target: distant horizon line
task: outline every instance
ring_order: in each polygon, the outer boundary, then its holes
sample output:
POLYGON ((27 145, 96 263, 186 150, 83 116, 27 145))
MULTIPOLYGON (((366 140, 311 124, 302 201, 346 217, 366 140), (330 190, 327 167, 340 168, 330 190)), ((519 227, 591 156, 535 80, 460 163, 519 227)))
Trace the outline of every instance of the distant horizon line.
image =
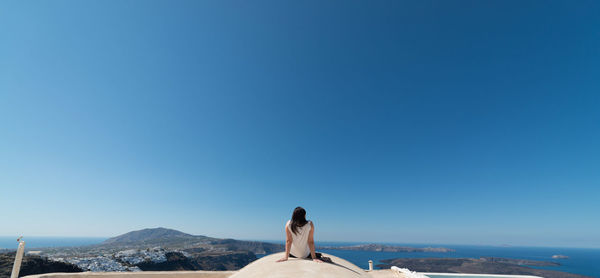
MULTIPOLYGON (((504 248, 557 248, 580 249, 600 249, 600 246, 594 247, 570 246, 560 246, 538 245, 524 245, 502 244, 498 245, 490 244, 455 243, 420 243, 416 242, 412 243, 408 242, 397 242, 375 241, 344 241, 318 240, 317 243, 355 244, 380 244, 403 245, 429 245, 429 247, 461 246, 493 247, 504 248)), ((66 239, 64 238, 85 239, 108 239, 117 236, 49 236, 34 235, 30 236, 23 236, 23 241, 27 242, 27 238, 59 238, 66 239)), ((245 241, 253 241, 273 243, 274 242, 284 242, 284 239, 259 239, 241 238, 219 237, 214 238, 242 240, 245 241)), ((15 240, 20 236, 0 235, 0 238, 14 238, 15 240)), ((207 235, 198 235, 202 237, 207 235)), ((213 237, 212 235, 207 237, 213 237)))

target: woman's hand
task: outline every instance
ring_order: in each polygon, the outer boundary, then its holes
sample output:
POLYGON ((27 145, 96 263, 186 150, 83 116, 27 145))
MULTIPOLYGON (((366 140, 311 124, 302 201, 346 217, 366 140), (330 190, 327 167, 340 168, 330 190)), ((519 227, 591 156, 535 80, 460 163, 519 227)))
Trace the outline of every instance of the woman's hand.
POLYGON ((278 260, 276 261, 278 262, 283 262, 288 260, 288 257, 284 257, 282 258, 278 260))
POLYGON ((323 263, 323 261, 319 259, 315 258, 314 260, 313 258, 313 262, 322 263, 323 263))

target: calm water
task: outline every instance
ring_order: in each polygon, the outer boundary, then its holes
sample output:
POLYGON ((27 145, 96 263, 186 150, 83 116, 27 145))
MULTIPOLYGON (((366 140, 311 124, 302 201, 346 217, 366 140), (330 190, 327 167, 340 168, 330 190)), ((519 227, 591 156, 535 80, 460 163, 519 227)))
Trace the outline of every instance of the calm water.
MULTIPOLYGON (((49 247, 68 247, 88 245, 100 243, 108 238, 88 237, 27 237, 22 239, 26 242, 26 249, 34 248, 49 247)), ((18 246, 17 237, 0 237, 0 249, 16 249, 18 246)))
MULTIPOLYGON (((402 246, 421 247, 444 247, 453 249, 457 252, 443 253, 406 253, 357 251, 335 250, 319 250, 345 259, 353 263, 362 268, 368 269, 368 260, 373 260, 375 265, 379 264, 381 260, 395 258, 426 258, 430 257, 447 258, 468 258, 491 257, 552 261, 558 262, 562 266, 554 267, 539 267, 545 269, 562 271, 600 278, 600 249, 558 248, 532 247, 505 247, 483 246, 447 245, 430 245, 398 244, 402 246), (559 254, 569 256, 569 259, 552 259, 552 256, 559 254)), ((344 245, 354 245, 358 243, 332 243, 322 242, 316 244, 321 246, 344 245)))
POLYGON ((380 260, 392 258, 414 258, 435 257, 458 258, 477 258, 487 256, 522 259, 553 261, 559 262, 562 266, 554 267, 544 267, 544 269, 556 270, 574 273, 596 277, 600 277, 600 250, 588 249, 543 248, 527 247, 495 247, 473 246, 455 246, 445 245, 444 247, 455 249, 457 252, 445 253, 395 253, 375 252, 332 250, 323 250, 328 253, 344 258, 361 267, 368 268, 368 260, 372 259, 377 266, 380 260), (551 258, 555 254, 569 255, 569 259, 556 260, 551 258))

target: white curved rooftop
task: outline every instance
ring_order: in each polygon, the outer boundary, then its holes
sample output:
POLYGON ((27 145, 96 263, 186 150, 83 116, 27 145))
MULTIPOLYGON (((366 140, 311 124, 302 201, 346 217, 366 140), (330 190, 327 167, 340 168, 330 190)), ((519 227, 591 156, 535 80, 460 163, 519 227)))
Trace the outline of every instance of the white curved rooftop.
POLYGON ((275 262, 283 256, 283 252, 266 256, 253 262, 229 277, 232 278, 273 278, 296 277, 306 277, 314 278, 327 277, 334 278, 338 277, 357 278, 372 278, 369 274, 355 265, 343 259, 327 254, 322 254, 332 259, 333 263, 316 263, 311 260, 291 258, 287 261, 283 262, 275 262))

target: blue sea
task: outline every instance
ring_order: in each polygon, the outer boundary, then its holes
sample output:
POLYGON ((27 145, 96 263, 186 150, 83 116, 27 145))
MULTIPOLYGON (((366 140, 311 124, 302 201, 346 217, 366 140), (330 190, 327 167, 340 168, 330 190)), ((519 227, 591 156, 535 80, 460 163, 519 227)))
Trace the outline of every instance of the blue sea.
MULTIPOLYGON (((363 268, 368 268, 368 260, 373 260, 375 265, 379 264, 381 260, 395 258, 425 258, 429 257, 448 258, 464 258, 497 257, 534 260, 555 261, 562 265, 555 267, 541 267, 547 269, 568 272, 600 278, 600 249, 568 248, 533 247, 508 247, 486 246, 451 245, 441 244, 429 245, 407 244, 393 244, 402 246, 419 247, 444 247, 456 250, 456 252, 444 253, 407 253, 334 250, 317 250, 343 258, 363 268), (552 259, 552 255, 567 255, 569 259, 552 259)), ((71 247, 101 243, 107 238, 89 237, 26 237, 26 249, 45 247, 71 247)), ((0 237, 0 249, 17 249, 16 237, 0 237)), ((354 242, 316 242, 317 246, 337 246, 363 244, 354 242)), ((274 243, 284 243, 279 241, 267 241, 274 243)))
MULTIPOLYGON (((568 272, 600 278, 600 249, 570 248, 530 247, 509 247, 487 246, 452 245, 442 244, 428 245, 406 244, 389 244, 396 245, 414 247, 444 247, 456 250, 455 252, 443 253, 432 253, 426 252, 422 253, 390 252, 353 251, 341 250, 317 250, 317 251, 331 254, 347 260, 362 268, 368 269, 368 260, 373 260, 375 266, 382 260, 396 258, 468 258, 491 257, 497 257, 534 260, 553 261, 560 263, 562 265, 555 267, 540 267, 538 268, 568 272), (552 255, 565 255, 569 257, 568 259, 552 259, 552 255)), ((343 243, 321 242, 315 244, 318 246, 334 246, 364 244, 362 243, 343 243)))
MULTIPOLYGON (((102 237, 26 237, 22 239, 26 242, 26 249, 34 248, 49 247, 70 247, 88 245, 97 244, 107 239, 102 237)), ((0 249, 16 249, 18 246, 17 237, 12 237, 0 236, 0 249)))

